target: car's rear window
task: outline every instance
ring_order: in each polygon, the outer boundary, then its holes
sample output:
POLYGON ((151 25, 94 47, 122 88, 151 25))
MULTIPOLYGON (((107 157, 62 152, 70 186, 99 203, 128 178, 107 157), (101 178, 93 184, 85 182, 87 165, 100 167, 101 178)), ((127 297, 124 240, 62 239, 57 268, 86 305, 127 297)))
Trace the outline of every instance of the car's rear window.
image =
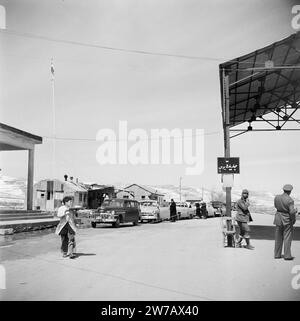
POLYGON ((156 204, 152 202, 143 202, 142 201, 141 206, 156 206, 156 204))

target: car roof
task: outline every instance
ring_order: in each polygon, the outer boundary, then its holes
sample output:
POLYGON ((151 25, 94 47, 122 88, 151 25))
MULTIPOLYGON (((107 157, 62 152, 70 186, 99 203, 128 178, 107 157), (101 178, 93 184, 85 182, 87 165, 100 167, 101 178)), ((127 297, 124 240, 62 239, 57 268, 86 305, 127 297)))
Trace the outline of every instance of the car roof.
POLYGON ((138 201, 133 199, 119 198, 113 198, 109 199, 105 199, 104 201, 129 201, 138 202, 138 201))

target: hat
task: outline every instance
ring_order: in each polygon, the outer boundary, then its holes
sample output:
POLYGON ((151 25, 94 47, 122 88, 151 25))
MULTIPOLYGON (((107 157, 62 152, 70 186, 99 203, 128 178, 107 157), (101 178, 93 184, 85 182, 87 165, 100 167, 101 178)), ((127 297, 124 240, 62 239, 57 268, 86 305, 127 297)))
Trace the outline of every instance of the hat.
POLYGON ((291 184, 287 184, 283 186, 283 190, 286 191, 292 191, 293 190, 293 186, 291 184))
POLYGON ((249 194, 249 191, 247 189, 243 189, 242 192, 242 194, 246 193, 249 194))

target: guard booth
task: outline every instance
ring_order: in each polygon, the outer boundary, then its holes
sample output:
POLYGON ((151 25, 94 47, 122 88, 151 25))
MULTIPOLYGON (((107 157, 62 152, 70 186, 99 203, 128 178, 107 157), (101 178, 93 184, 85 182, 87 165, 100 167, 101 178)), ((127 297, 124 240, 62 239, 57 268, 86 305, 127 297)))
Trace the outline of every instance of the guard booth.
MULTIPOLYGON (((232 138, 255 131, 295 131, 300 130, 300 121, 297 117, 299 111, 300 95, 300 33, 298 32, 284 39, 245 55, 219 65, 219 70, 221 93, 222 116, 224 135, 224 157, 228 158, 231 157, 230 150, 230 142, 232 138)), ((226 187, 226 215, 231 217, 231 187, 226 187)), ((243 164, 240 165, 242 171, 243 164)))

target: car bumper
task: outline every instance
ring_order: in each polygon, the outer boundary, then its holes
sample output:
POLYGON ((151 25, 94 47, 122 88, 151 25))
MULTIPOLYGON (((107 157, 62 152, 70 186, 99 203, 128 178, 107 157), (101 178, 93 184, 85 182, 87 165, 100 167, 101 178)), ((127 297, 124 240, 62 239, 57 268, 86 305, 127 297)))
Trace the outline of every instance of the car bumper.
POLYGON ((115 218, 111 218, 95 217, 97 218, 92 218, 92 222, 97 223, 115 223, 116 221, 116 219, 115 218))
POLYGON ((141 216, 141 220, 155 220, 157 219, 157 215, 149 214, 142 214, 141 216))

